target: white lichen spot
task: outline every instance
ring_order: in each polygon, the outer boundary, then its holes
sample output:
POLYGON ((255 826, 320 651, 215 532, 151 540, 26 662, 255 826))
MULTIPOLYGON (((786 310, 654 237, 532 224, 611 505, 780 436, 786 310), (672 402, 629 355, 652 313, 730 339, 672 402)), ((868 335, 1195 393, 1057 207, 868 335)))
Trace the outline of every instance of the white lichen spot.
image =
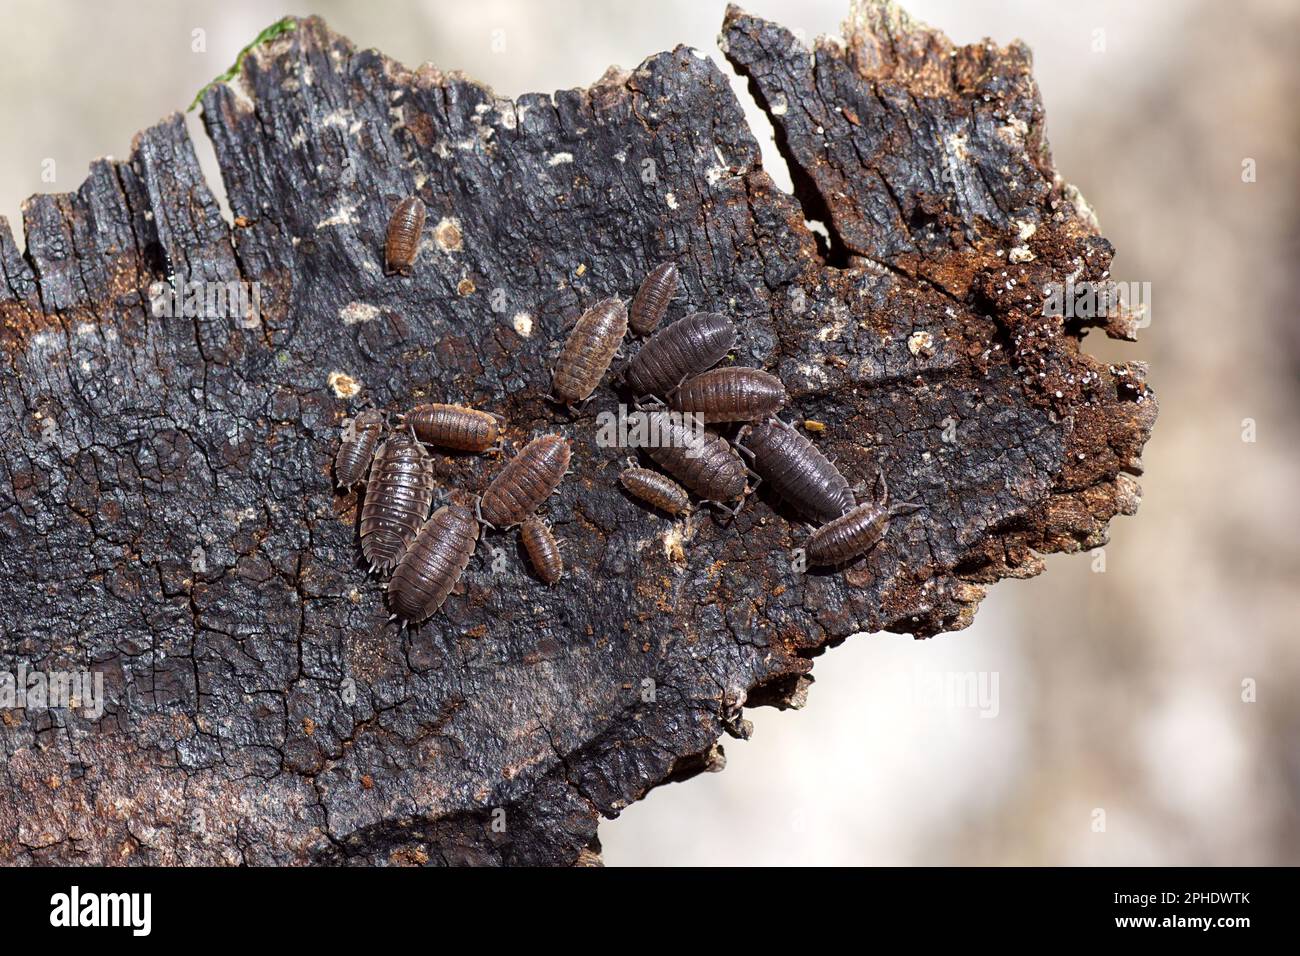
POLYGON ((254 112, 255 104, 243 82, 243 76, 242 71, 226 81, 226 85, 233 95, 240 108, 245 112, 254 112))
POLYGON ((614 158, 621 164, 626 162, 627 155, 625 151, 620 150, 614 154, 614 158))
POLYGON ((530 314, 526 312, 520 312, 513 315, 512 323, 515 330, 521 337, 526 338, 530 337, 533 324, 533 320, 530 314))
POLYGON ((813 387, 824 385, 829 383, 829 377, 825 369, 806 363, 801 363, 797 365, 797 371, 804 376, 808 386, 813 387))
POLYGON ((676 210, 678 206, 675 195, 671 192, 670 192, 665 195, 665 201, 670 209, 676 210))
POLYGON ((1032 237, 1036 232, 1037 226, 1034 222, 1026 220, 1014 220, 1013 223, 1016 226, 1019 240, 1023 243, 1032 237))
POLYGON ((328 114, 320 121, 320 125, 327 127, 334 127, 346 130, 349 134, 354 135, 361 130, 362 124, 360 120, 356 120, 351 110, 344 108, 340 108, 328 114))
POLYGON ((678 525, 674 525, 665 532, 662 540, 665 557, 669 560, 675 562, 682 562, 685 558, 682 530, 678 525))
POLYGON ((1023 140, 1027 137, 1029 130, 1028 124, 1023 120, 1018 117, 1013 116, 1008 119, 1006 124, 998 128, 998 135, 1005 141, 1023 140))
POLYGON ((357 220, 355 215, 357 204, 340 206, 333 214, 319 222, 316 226, 317 230, 329 227, 355 224, 357 220))
POLYGON ((1023 263, 1032 261, 1036 258, 1034 254, 1027 245, 1019 245, 1011 249, 1008 257, 1010 262, 1017 263, 1023 263))
POLYGON ((947 142, 950 153, 956 158, 962 161, 969 160, 969 152, 967 148, 968 139, 967 135, 960 133, 953 133, 948 137, 947 142))
POLYGON ((50 350, 57 345, 56 337, 51 333, 46 333, 42 332, 34 335, 30 338, 28 347, 30 352, 37 353, 42 353, 50 350))
POLYGON ((353 301, 344 306, 339 312, 339 316, 345 326, 372 321, 380 315, 380 309, 372 304, 357 301, 353 301))
POLYGON ((327 381, 330 388, 339 399, 347 399, 355 396, 361 390, 361 383, 356 379, 342 372, 332 371, 329 375, 327 381))
POLYGON ((434 238, 439 248, 446 252, 460 251, 463 246, 463 238, 458 218, 443 218, 434 229, 434 238))
POLYGON ((782 116, 786 114, 788 110, 788 102, 784 93, 778 92, 771 97, 769 110, 772 116, 782 116))
POLYGON ((552 155, 548 161, 549 166, 554 167, 558 165, 572 163, 574 159, 573 155, 568 152, 559 152, 552 155))
POLYGON ((923 330, 919 330, 912 333, 907 340, 908 350, 915 356, 927 357, 934 354, 934 339, 930 332, 923 330))

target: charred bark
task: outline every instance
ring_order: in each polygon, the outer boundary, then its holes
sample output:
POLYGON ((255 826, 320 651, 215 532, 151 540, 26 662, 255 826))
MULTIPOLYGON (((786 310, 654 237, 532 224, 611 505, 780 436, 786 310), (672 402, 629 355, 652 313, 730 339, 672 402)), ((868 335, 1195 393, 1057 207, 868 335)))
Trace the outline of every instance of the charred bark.
MULTIPOLYGON (((1046 283, 1104 281, 1112 252, 1082 198, 1054 174, 1025 48, 958 47, 889 6, 864 5, 852 13, 845 39, 806 49, 781 27, 730 9, 722 32, 725 53, 769 112, 797 185, 797 198, 775 189, 723 72, 697 52, 681 47, 583 89, 506 100, 458 74, 408 69, 307 19, 251 50, 237 74, 201 97, 236 223, 224 223, 178 116, 138 135, 129 161, 98 161, 77 193, 34 197, 24 206, 25 254, 0 221, 0 435, 0 669, 95 670, 105 674, 103 715, 35 707, 4 711, 0 860, 23 863, 585 863, 597 858, 596 826, 660 783, 721 766, 720 733, 745 734, 744 705, 798 706, 807 692, 813 656, 857 631, 889 630, 926 636, 967 626, 988 583, 1041 571, 1040 553, 1098 546, 1113 515, 1136 510, 1141 451, 1156 413, 1140 364, 1105 366, 1080 349, 1088 321, 1043 314, 1046 283), (734 523, 674 522, 633 504, 615 481, 624 450, 596 445, 594 415, 626 397, 606 383, 586 410, 571 415, 544 400, 567 320, 602 296, 629 296, 655 262, 678 262, 687 306, 733 314, 740 333, 735 360, 777 371, 791 393, 790 417, 826 424, 816 439, 855 483, 884 470, 896 497, 926 504, 850 570, 797 573, 791 558, 806 534, 787 508, 760 492, 734 523), (458 594, 416 632, 389 625, 380 583, 363 573, 356 540, 356 495, 335 493, 329 472, 342 420, 366 401, 398 411, 422 401, 461 401, 502 414, 516 444, 545 429, 573 438, 573 472, 546 509, 575 572, 550 589, 533 578, 511 535, 488 532, 458 594), (259 321, 151 312, 160 292, 194 283, 257 283, 259 321), (415 193, 429 206, 428 227, 411 278, 384 276, 381 250, 393 202, 415 193), (820 245, 806 218, 822 220, 830 239, 820 245)), ((496 464, 478 455, 437 456, 442 483, 480 491, 496 464)), ((1107 320, 1107 333, 1131 337, 1130 317, 1107 320)))

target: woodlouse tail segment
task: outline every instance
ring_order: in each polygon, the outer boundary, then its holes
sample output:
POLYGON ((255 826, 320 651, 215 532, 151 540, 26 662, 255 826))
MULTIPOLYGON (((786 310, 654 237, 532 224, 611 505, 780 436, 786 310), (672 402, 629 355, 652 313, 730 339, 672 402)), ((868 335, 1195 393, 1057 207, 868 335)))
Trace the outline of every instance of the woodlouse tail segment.
POLYGON ((877 475, 873 489, 873 502, 878 505, 883 506, 888 502, 888 488, 883 470, 878 470, 877 475))
POLYGON ((925 504, 916 502, 895 502, 889 506, 887 514, 891 518, 929 509, 925 504))

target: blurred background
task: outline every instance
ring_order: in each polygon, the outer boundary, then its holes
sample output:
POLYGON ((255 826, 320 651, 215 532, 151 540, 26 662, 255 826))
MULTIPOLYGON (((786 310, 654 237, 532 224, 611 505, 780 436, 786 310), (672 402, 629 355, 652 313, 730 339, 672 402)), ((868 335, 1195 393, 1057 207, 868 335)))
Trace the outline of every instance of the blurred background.
MULTIPOLYGON (((995 585, 971 629, 923 642, 895 635, 856 636, 818 660, 808 706, 800 712, 750 711, 756 732, 748 742, 726 740, 727 770, 657 790, 600 829, 607 864, 1300 864, 1300 606, 1297 493, 1300 488, 1300 324, 1295 295, 1300 272, 1300 61, 1295 48, 1300 6, 1283 0, 1240 3, 911 0, 904 8, 960 42, 1025 40, 1033 49, 1057 167, 1090 200, 1116 249, 1113 278, 1151 283, 1152 323, 1135 346, 1091 336, 1086 347, 1104 359, 1149 360, 1162 412, 1145 457, 1144 501, 1137 517, 1116 519, 1104 555, 1051 556, 1042 577, 995 585)), ((714 44, 726 4, 718 2, 340 2, 33 2, 1 2, 0 211, 21 234, 19 204, 32 192, 74 190, 94 157, 128 154, 132 134, 187 104, 263 28, 283 14, 321 14, 334 29, 407 63, 462 70, 506 95, 587 85, 613 63, 628 67, 681 41, 709 54, 731 75, 714 44)), ((849 0, 752 0, 743 5, 804 35, 838 32, 849 0)), ((789 176, 771 141, 771 128, 733 77, 775 181, 788 189, 789 176)), ((220 192, 220 176, 196 113, 188 119, 211 183, 220 192)))

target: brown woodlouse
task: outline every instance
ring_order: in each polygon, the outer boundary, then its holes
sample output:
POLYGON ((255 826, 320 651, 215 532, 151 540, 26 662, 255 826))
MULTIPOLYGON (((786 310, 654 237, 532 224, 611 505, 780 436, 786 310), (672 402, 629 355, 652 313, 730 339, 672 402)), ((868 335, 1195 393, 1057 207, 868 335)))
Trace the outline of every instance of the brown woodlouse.
POLYGON ((346 491, 365 478, 382 434, 385 422, 383 413, 376 409, 365 409, 358 413, 346 427, 335 460, 334 469, 337 486, 346 491))
POLYGON ((637 396, 665 396, 689 376, 709 369, 724 357, 734 345, 736 336, 734 325, 730 319, 718 313, 695 313, 666 326, 649 338, 628 364, 624 374, 625 381, 637 396))
POLYGON ((653 470, 635 466, 632 466, 620 473, 620 481, 629 492, 643 501, 675 517, 689 510, 690 500, 688 492, 678 482, 667 476, 653 470))
POLYGON ((678 270, 674 263, 666 262, 657 266, 646 276, 632 302, 629 312, 629 325, 634 333, 641 336, 648 335, 657 328, 665 315, 669 304, 677 292, 678 284, 678 270))
POLYGON ((360 531, 363 556, 371 563, 372 569, 389 570, 397 564, 428 515, 435 491, 435 478, 432 460, 419 442, 407 431, 392 434, 380 447, 372 465, 362 506, 360 531))
POLYGON ((469 407, 436 403, 429 403, 415 406, 398 419, 402 424, 409 425, 420 440, 429 444, 469 452, 485 452, 497 443, 501 433, 497 418, 490 413, 469 407))
POLYGON ((538 576, 548 585, 554 584, 563 576, 564 564, 558 541, 549 526, 538 516, 534 514, 528 517, 521 525, 520 532, 523 545, 538 576))
POLYGON ((475 550, 479 533, 479 525, 473 513, 463 505, 452 503, 440 508, 424 523, 414 541, 398 563, 387 588, 389 606, 394 618, 401 618, 411 623, 418 623, 432 616, 443 604, 463 573, 475 550))
POLYGON ((570 405, 587 399, 594 391, 607 371, 624 338, 628 325, 628 314, 625 304, 617 298, 611 297, 598 302, 578 319, 558 359, 554 373, 552 392, 555 399, 570 405))
POLYGON ((787 401, 787 393, 780 379, 762 370, 747 367, 729 366, 704 372, 685 381, 670 397, 670 406, 678 411, 690 412, 706 422, 753 421, 768 418, 777 412, 787 401))
POLYGON ((649 413, 649 439, 642 446, 647 455, 689 490, 707 502, 733 514, 738 513, 740 504, 728 509, 725 502, 740 498, 749 490, 747 480, 748 470, 739 456, 726 440, 699 427, 691 429, 678 415, 661 412, 649 413))
POLYGON ((560 435, 544 435, 533 440, 502 468, 483 494, 480 505, 480 518, 493 527, 501 528, 510 527, 523 521, 556 489, 567 471, 570 458, 569 442, 560 435))
POLYGON ((743 428, 737 438, 737 447, 752 457, 754 470, 783 498, 806 516, 815 521, 830 521, 855 507, 856 502, 848 481, 832 462, 825 457, 805 436, 779 418, 764 423, 743 428))
POLYGON ((386 270, 389 274, 396 273, 409 276, 418 251, 427 215, 424 203, 416 195, 400 200, 388 224, 385 245, 386 270))
POLYGON ((919 510, 925 506, 909 502, 890 504, 883 472, 878 473, 872 501, 861 504, 818 528, 807 539, 803 550, 810 565, 838 565, 846 563, 868 552, 887 534, 890 521, 893 517, 919 510))

